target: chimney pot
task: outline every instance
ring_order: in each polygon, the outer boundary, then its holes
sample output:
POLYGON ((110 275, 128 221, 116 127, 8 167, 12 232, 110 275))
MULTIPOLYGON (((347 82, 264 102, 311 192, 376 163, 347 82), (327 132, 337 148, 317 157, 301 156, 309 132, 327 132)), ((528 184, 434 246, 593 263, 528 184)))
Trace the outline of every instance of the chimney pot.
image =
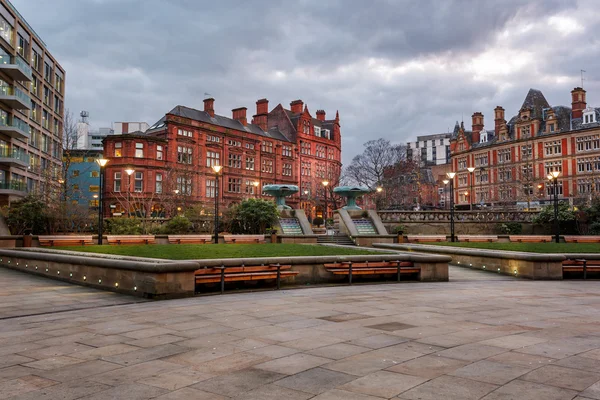
POLYGON ((571 91, 572 99, 572 119, 579 118, 583 118, 583 111, 587 107, 586 98, 586 91, 580 87, 576 87, 571 91))
POLYGON ((208 99, 204 99, 204 111, 208 113, 211 117, 214 117, 214 103, 215 99, 213 98, 206 98, 208 99))
POLYGON ((295 100, 290 103, 290 106, 292 113, 302 113, 303 111, 303 104, 304 104, 302 100, 295 100))
POLYGON ((326 117, 326 112, 323 110, 317 110, 316 115, 318 120, 321 121, 325 121, 326 117))
POLYGON ((232 115, 234 120, 236 120, 240 122, 245 126, 247 125, 247 121, 246 114, 247 108, 245 107, 241 107, 232 110, 232 115))

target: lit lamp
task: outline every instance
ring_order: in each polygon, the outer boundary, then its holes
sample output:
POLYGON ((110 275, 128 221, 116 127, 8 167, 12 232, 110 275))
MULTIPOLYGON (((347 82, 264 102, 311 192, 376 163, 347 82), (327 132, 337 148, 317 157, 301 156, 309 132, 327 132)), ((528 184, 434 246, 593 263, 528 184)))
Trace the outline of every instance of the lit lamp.
POLYGON ((559 224, 558 215, 558 178, 561 172, 557 171, 551 171, 547 176, 548 180, 553 183, 554 201, 554 222, 555 240, 556 244, 560 242, 559 233, 560 228, 559 224))
POLYGON ((456 174, 455 172, 449 172, 446 174, 449 179, 450 187, 450 226, 451 236, 450 241, 453 242, 455 241, 455 237, 454 214, 454 197, 453 193, 454 189, 454 185, 453 180, 456 174))
POLYGON ((103 244, 103 201, 102 196, 103 198, 104 184, 104 168, 109 160, 100 158, 102 159, 95 159, 100 168, 99 183, 99 191, 98 214, 98 244, 101 245, 103 244))
POLYGON ((255 181, 251 184, 253 185, 255 189, 254 188, 256 196, 258 197, 259 191, 258 186, 259 188, 260 183, 259 181, 255 181))
POLYGON ((447 179, 445 179, 442 181, 445 186, 444 187, 444 197, 445 209, 447 206, 447 186, 449 182, 449 180, 447 179))
POLYGON ((327 188, 329 184, 329 181, 323 181, 322 184, 324 187, 325 194, 324 197, 325 207, 324 218, 325 222, 325 226, 327 226, 326 222, 328 214, 328 209, 327 192, 327 188))
MULTIPOLYGON (((467 169, 470 174, 470 178, 471 194, 473 193, 473 189, 474 175, 475 167, 468 167, 467 169)), ((472 197, 469 197, 469 202, 471 212, 473 210, 473 206, 472 197)))
POLYGON ((218 216, 219 182, 219 174, 222 170, 222 166, 218 165, 213 165, 212 168, 215 174, 215 205, 214 228, 214 243, 218 245, 218 234, 219 230, 218 225, 218 216))
POLYGON ((130 182, 131 176, 135 171, 135 170, 131 168, 126 168, 125 171, 128 176, 127 191, 127 212, 129 218, 130 216, 130 182))

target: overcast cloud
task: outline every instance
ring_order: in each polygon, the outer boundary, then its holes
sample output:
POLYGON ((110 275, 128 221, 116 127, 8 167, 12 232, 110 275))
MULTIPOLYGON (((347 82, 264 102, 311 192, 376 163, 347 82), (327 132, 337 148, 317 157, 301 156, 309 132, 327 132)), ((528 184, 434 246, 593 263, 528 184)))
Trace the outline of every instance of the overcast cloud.
POLYGON ((266 0, 56 0, 48 1, 12 0, 15 6, 38 33, 66 71, 67 107, 76 114, 87 109, 92 127, 109 126, 112 121, 146 121, 151 125, 177 104, 201 109, 205 91, 214 97, 216 113, 230 117, 232 108, 246 106, 252 116, 257 98, 269 98, 271 108, 281 103, 288 108, 291 100, 302 99, 313 115, 322 107, 332 119, 338 109, 341 117, 344 163, 348 163, 366 140, 382 137, 401 144, 419 135, 447 132, 463 114, 467 127, 474 111, 484 112, 487 128, 493 127, 493 107, 501 104, 507 111, 507 120, 517 112, 530 86, 542 90, 551 105, 570 105, 570 89, 580 85, 580 69, 586 70, 584 85, 591 105, 600 106, 600 13, 597 0, 568 1, 564 0, 300 0, 288 1, 266 0))

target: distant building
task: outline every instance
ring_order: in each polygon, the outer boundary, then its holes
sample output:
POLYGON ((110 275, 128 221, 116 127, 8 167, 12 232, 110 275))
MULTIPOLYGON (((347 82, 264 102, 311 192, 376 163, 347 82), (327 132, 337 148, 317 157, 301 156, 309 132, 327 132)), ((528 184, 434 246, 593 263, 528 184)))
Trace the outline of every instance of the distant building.
POLYGON ((102 149, 98 149, 92 150, 85 149, 81 150, 72 150, 64 154, 63 162, 69 163, 66 173, 65 181, 67 186, 65 192, 66 195, 73 205, 79 205, 85 207, 95 208, 98 207, 99 185, 99 166, 95 159, 102 158, 102 149), (69 160, 65 159, 69 156, 69 160))
POLYGON ((150 128, 149 127, 148 123, 144 122, 113 122, 113 132, 117 135, 122 134, 126 134, 136 132, 141 132, 143 133, 150 128))
POLYGON ((417 162, 422 166, 427 166, 445 164, 450 163, 450 141, 452 137, 452 133, 442 133, 422 136, 418 136, 416 141, 407 143, 407 159, 417 162))
POLYGON ((77 124, 77 141, 76 148, 79 149, 102 150, 103 146, 103 140, 108 136, 115 135, 127 134, 135 132, 145 132, 150 126, 145 122, 114 122, 112 128, 102 127, 97 130, 91 130, 88 120, 89 115, 86 110, 80 113, 81 119, 77 124))

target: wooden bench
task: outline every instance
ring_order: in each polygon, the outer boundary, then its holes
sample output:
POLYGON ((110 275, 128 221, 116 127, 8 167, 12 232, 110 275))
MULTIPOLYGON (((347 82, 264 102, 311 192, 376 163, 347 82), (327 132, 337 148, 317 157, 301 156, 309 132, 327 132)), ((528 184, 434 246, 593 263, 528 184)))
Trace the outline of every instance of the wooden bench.
POLYGON ((248 244, 261 243, 265 243, 264 235, 223 235, 225 243, 230 244, 248 244))
POLYGON ((564 236, 565 242, 570 243, 600 243, 600 236, 564 236))
POLYGON ((206 267, 195 271, 195 281, 196 285, 201 284, 216 283, 220 282, 221 286, 221 293, 224 292, 226 282, 243 281, 252 281, 276 279, 277 289, 280 289, 280 283, 281 279, 297 275, 300 271, 291 271, 291 265, 269 264, 270 265, 252 266, 226 267, 225 266, 217 267, 206 267))
POLYGON ((38 239, 41 246, 48 246, 52 247, 57 246, 76 246, 81 245, 81 246, 93 244, 93 240, 91 235, 87 236, 39 236, 38 239))
POLYGON ((422 242, 439 242, 446 241, 446 236, 438 235, 407 235, 407 239, 409 242, 413 242, 417 243, 422 242))
POLYGON ((349 284, 352 284, 352 279, 353 275, 365 275, 388 274, 397 274, 397 281, 401 281, 401 274, 420 274, 420 268, 414 266, 413 262, 407 261, 381 261, 367 262, 343 262, 324 264, 325 269, 335 275, 348 275, 349 284))
POLYGON ((213 236, 209 235, 168 235, 168 240, 169 244, 204 244, 212 242, 213 236))
POLYGON ((473 235, 461 235, 457 236, 459 242, 495 242, 499 239, 498 238, 497 236, 493 236, 473 235))
POLYGON ((131 244, 131 245, 138 244, 155 244, 155 237, 151 235, 107 235, 107 242, 111 245, 119 245, 126 244, 124 245, 131 244))
POLYGON ((563 274, 566 272, 583 272, 583 279, 587 279, 587 272, 600 272, 600 260, 593 260, 581 259, 568 259, 562 262, 563 274))
POLYGON ((553 238, 552 236, 546 236, 526 235, 510 235, 509 237, 509 241, 512 242, 522 242, 537 243, 544 242, 542 243, 552 242, 553 238))

